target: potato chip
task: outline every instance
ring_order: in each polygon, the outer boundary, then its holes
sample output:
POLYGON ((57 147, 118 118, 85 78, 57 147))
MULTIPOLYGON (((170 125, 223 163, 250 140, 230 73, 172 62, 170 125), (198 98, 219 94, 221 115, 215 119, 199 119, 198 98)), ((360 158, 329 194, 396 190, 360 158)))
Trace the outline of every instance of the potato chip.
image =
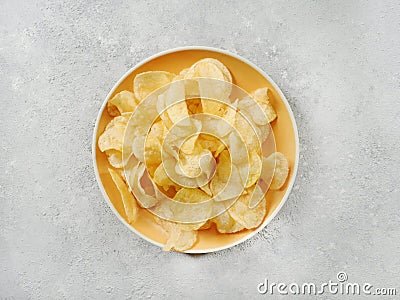
POLYGON ((210 183, 210 188, 214 197, 215 201, 222 201, 230 199, 235 198, 241 194, 243 190, 244 186, 244 182, 240 175, 239 170, 236 165, 232 164, 228 150, 223 150, 218 158, 218 162, 216 168, 215 174, 210 183))
POLYGON ((252 188, 248 194, 240 196, 237 200, 228 210, 229 215, 237 222, 243 226, 248 229, 254 228, 259 226, 263 220, 266 213, 266 200, 262 193, 261 188, 257 185, 252 188), (250 208, 250 203, 253 196, 259 197, 256 195, 261 194, 262 199, 254 208, 250 208))
POLYGON ((125 169, 125 173, 127 181, 129 185, 137 199, 139 205, 144 208, 150 208, 156 205, 159 201, 156 196, 155 189, 153 182, 149 177, 145 167, 144 163, 137 161, 132 163, 128 163, 125 169))
POLYGON ((224 74, 222 73, 221 69, 220 69, 213 63, 202 60, 200 60, 191 66, 187 71, 184 76, 185 79, 202 78, 211 78, 221 80, 225 80, 224 74))
POLYGON ((245 117, 239 114, 236 114, 235 122, 234 125, 235 129, 240 135, 247 147, 247 149, 252 149, 252 151, 259 151, 260 147, 260 142, 254 128, 252 126, 249 122, 249 121, 245 119, 245 117), (253 149, 257 149, 258 150, 253 150, 253 149))
POLYGON ((166 191, 168 191, 170 187, 173 187, 176 191, 179 190, 179 187, 170 179, 165 171, 164 166, 163 164, 160 164, 154 173, 154 180, 156 184, 160 186, 166 191))
POLYGON ((133 112, 136 108, 138 102, 135 97, 135 95, 131 92, 124 90, 115 95, 113 98, 108 101, 108 111, 111 116, 116 116, 126 112, 133 112))
POLYGON ((199 145, 197 146, 206 149, 212 152, 214 157, 218 157, 221 152, 226 148, 225 144, 217 138, 216 137, 205 134, 200 134, 196 142, 199 145))
POLYGON ((122 168, 126 165, 127 159, 123 160, 122 154, 123 153, 117 150, 111 149, 109 150, 105 150, 105 152, 107 156, 107 158, 111 166, 118 169, 118 168, 122 168))
POLYGON ((211 220, 209 220, 203 224, 198 230, 207 230, 211 228, 212 224, 211 220))
POLYGON ((159 122, 154 123, 150 129, 145 142, 145 149, 144 158, 146 162, 146 165, 154 165, 158 166, 161 162, 161 151, 163 139, 164 129, 163 125, 161 121, 157 121, 159 122))
POLYGON ((201 190, 197 188, 183 188, 178 191, 173 199, 175 202, 169 203, 171 211, 173 212, 174 220, 181 220, 186 222, 184 225, 191 229, 196 230, 202 226, 211 216, 213 207, 212 206, 213 202, 211 201, 211 197, 201 190), (182 205, 183 203, 188 205, 182 205))
POLYGON ((224 77, 224 80, 231 83, 232 81, 232 77, 229 71, 225 65, 223 63, 216 59, 210 58, 205 58, 198 62, 202 62, 211 63, 215 65, 219 68, 222 73, 224 77))
POLYGON ((188 111, 190 115, 197 114, 201 113, 201 99, 199 98, 194 98, 186 100, 186 104, 187 104, 188 111))
POLYGON ((268 181, 271 177, 271 173, 273 172, 273 176, 270 185, 270 190, 277 190, 281 188, 284 184, 288 176, 289 170, 288 162, 286 158, 281 152, 276 152, 272 154, 267 158, 263 157, 263 162, 261 178, 268 183, 268 181))
POLYGON ((276 119, 277 116, 275 111, 269 101, 271 95, 272 98, 272 96, 271 91, 267 88, 261 88, 252 92, 252 96, 254 99, 260 106, 262 110, 267 118, 269 122, 271 122, 276 119))
POLYGON ((230 216, 226 210, 225 204, 223 203, 217 203, 219 204, 215 204, 215 211, 224 211, 218 215, 210 220, 211 222, 215 224, 218 232, 223 233, 232 233, 240 231, 244 229, 244 226, 237 222, 230 216))
POLYGON ((141 101, 154 91, 166 85, 172 81, 176 75, 175 74, 163 71, 150 71, 144 72, 139 74, 135 76, 134 81, 134 93, 136 98, 141 101))
POLYGON ((253 121, 254 124, 261 125, 265 125, 269 123, 269 121, 263 111, 262 108, 258 102, 253 99, 249 97, 247 97, 237 102, 239 103, 238 104, 238 108, 248 119, 253 121))
POLYGON ((185 100, 185 89, 184 82, 180 81, 172 83, 164 94, 165 96, 165 105, 169 118, 172 122, 174 124, 178 123, 181 120, 189 116, 187 107, 186 102, 181 100, 185 100))
POLYGON ((246 183, 245 187, 247 188, 253 185, 257 182, 261 175, 262 165, 262 160, 260 156, 255 152, 251 152, 250 155, 249 165, 248 172, 249 172, 246 183))
POLYGON ((183 225, 174 222, 168 221, 155 217, 156 220, 166 232, 168 236, 166 243, 163 248, 164 251, 168 251, 173 250, 181 252, 189 249, 196 243, 197 239, 197 231, 193 230, 189 230, 183 225))
POLYGON ((111 177, 120 193, 123 204, 127 218, 128 222, 130 224, 134 223, 137 217, 138 206, 134 197, 129 190, 127 186, 120 175, 115 171, 113 169, 109 168, 108 170, 111 176, 111 177))
POLYGON ((191 91, 188 93, 194 96, 201 96, 202 108, 203 113, 210 113, 216 115, 222 116, 224 113, 223 105, 215 100, 225 101, 229 96, 231 92, 231 81, 232 79, 229 72, 226 67, 223 69, 218 66, 223 64, 214 59, 205 59, 199 61, 192 65, 185 75, 184 78, 188 80, 197 78, 201 79, 197 80, 198 88, 198 94, 195 81, 188 81, 186 88, 191 91), (201 78, 215 79, 217 80, 202 80, 201 78), (227 71, 226 75, 223 71, 227 71), (218 65, 214 62, 220 63, 218 65))
POLYGON ((99 138, 98 143, 99 148, 101 152, 112 149, 122 152, 124 135, 127 124, 131 115, 130 113, 126 113, 122 115, 117 117, 116 117, 106 126, 105 130, 99 138))

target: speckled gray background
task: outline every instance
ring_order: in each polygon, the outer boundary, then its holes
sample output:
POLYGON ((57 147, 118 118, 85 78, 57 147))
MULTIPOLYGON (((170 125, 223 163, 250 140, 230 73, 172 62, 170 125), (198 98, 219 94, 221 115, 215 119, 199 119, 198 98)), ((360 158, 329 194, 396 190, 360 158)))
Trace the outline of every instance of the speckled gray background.
MULTIPOLYGON (((397 287, 400 294, 400 45, 400 5, 397 1, 227 1, 224 5, 211 1, 102 1, 2 1, 0 5, 0 73, 1 117, 0 198, 0 299, 118 299, 159 298, 180 299, 229 298, 273 298, 257 295, 257 285, 266 277, 271 281, 287 283, 313 281, 317 283, 335 279, 337 271, 346 271, 351 282, 368 282, 377 287, 397 287), (219 47, 246 57, 266 71, 282 89, 293 109, 299 129, 301 148, 298 177, 292 193, 282 211, 262 233, 240 246, 213 254, 193 256, 175 253, 166 253, 137 237, 119 222, 102 199, 92 168, 91 153, 92 132, 98 109, 109 90, 125 71, 143 59, 162 50, 184 45, 201 45, 219 47)), ((333 297, 325 294, 322 299, 333 297)))

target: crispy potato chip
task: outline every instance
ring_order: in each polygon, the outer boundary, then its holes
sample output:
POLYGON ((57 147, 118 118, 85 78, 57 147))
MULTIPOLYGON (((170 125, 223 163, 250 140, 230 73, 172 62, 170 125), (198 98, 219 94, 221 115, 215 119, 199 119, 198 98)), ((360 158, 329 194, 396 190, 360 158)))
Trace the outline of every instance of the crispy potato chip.
POLYGON ((249 172, 246 183, 245 187, 247 188, 253 185, 257 182, 261 175, 262 165, 262 160, 260 156, 256 153, 252 152, 250 154, 250 158, 249 162, 250 162, 249 168, 249 172))
POLYGON ((127 124, 131 115, 130 113, 124 113, 123 115, 116 117, 106 126, 105 130, 99 138, 98 143, 99 148, 101 152, 112 149, 122 152, 123 142, 124 135, 127 124))
POLYGON ((214 197, 214 201, 222 201, 235 198, 240 195, 243 191, 244 186, 244 182, 240 175, 240 172, 237 166, 231 163, 229 152, 225 150, 219 155, 215 173, 210 183, 210 188, 214 197))
POLYGON ((224 75, 220 69, 213 63, 202 60, 200 60, 191 66, 187 71, 184 76, 185 79, 202 78, 212 78, 220 80, 225 80, 224 75))
POLYGON ((145 149, 144 158, 146 162, 146 165, 153 165, 158 166, 161 162, 161 151, 163 139, 164 131, 164 126, 160 120, 152 125, 146 139, 145 144, 145 149))
POLYGON ((277 116, 275 111, 271 104, 270 104, 269 100, 272 95, 269 89, 267 88, 261 88, 252 92, 252 95, 254 99, 260 106, 262 110, 267 118, 269 122, 271 122, 276 119, 277 116))
POLYGON ((186 102, 189 114, 191 115, 201 113, 201 99, 199 98, 195 98, 187 100, 186 101, 186 102))
POLYGON ((273 171, 273 176, 270 185, 270 190, 277 190, 281 188, 284 184, 288 176, 289 170, 288 163, 286 157, 281 152, 276 152, 272 154, 267 158, 263 157, 263 162, 261 178, 268 183, 268 178, 271 179, 271 174, 273 171))
POLYGON ((179 252, 184 251, 189 249, 196 243, 197 239, 197 231, 188 229, 183 225, 169 221, 168 221, 155 217, 156 220, 166 232, 168 236, 166 243, 163 248, 163 251, 167 251, 174 250, 179 252))
POLYGON ((250 189, 250 192, 245 195, 240 196, 238 199, 228 210, 229 215, 236 221, 248 229, 254 228, 260 225, 263 220, 266 213, 266 200, 262 193, 261 188, 257 185, 250 189), (250 208, 251 204, 252 197, 262 197, 261 201, 254 208, 250 208))
MULTIPOLYGON (((217 216, 211 219, 210 221, 215 224, 218 232, 223 233, 232 233, 240 231, 244 229, 244 226, 237 222, 231 217, 227 211, 223 211, 223 213, 221 213, 217 216)), ((225 208, 226 210, 225 205, 224 203, 216 203, 214 209, 220 209, 217 211, 221 211, 221 207, 225 208)))
POLYGON ((212 213, 212 201, 210 201, 211 197, 201 190, 196 188, 183 188, 178 191, 173 199, 177 202, 189 204, 194 204, 192 205, 184 205, 176 204, 173 202, 170 203, 170 208, 175 218, 183 220, 184 219, 189 221, 189 222, 193 221, 195 223, 185 223, 186 228, 189 228, 193 230, 196 230, 202 226, 210 217, 212 213))
POLYGON ((212 224, 211 220, 209 220, 203 224, 198 230, 207 230, 211 228, 212 224))
POLYGON ((221 152, 226 148, 225 144, 217 138, 216 137, 205 134, 200 134, 196 142, 200 148, 206 149, 212 152, 214 157, 218 157, 221 152))
POLYGON ((160 186, 166 191, 168 191, 170 187, 173 187, 177 192, 179 189, 179 188, 168 176, 165 171, 164 166, 163 164, 160 164, 157 168, 154 174, 154 180, 156 184, 160 186))
POLYGON ((223 104, 222 104, 213 100, 225 101, 229 96, 231 92, 231 84, 232 79, 230 73, 223 64, 214 59, 203 59, 192 65, 183 77, 189 81, 186 84, 186 89, 190 91, 189 94, 193 96, 201 96, 202 110, 205 113, 210 113, 215 115, 222 116, 225 112, 223 104), (203 78, 218 79, 216 80, 197 80, 198 89, 195 82, 189 79, 203 78), (221 66, 225 67, 223 69, 219 67, 221 66), (228 72, 225 75, 224 72, 228 72))
POLYGON ((115 95, 113 98, 108 101, 108 111, 111 116, 117 116, 123 113, 128 112, 133 112, 136 108, 138 102, 135 97, 135 95, 131 92, 124 90, 115 95))
POLYGON ((126 165, 127 161, 127 159, 123 160, 122 154, 123 153, 117 150, 111 149, 110 150, 106 150, 105 152, 107 156, 108 162, 109 160, 110 165, 117 169, 122 168, 126 165))
POLYGON ((135 76, 134 81, 134 93, 136 98, 141 101, 154 91, 161 87, 166 85, 172 81, 176 75, 175 74, 163 71, 150 71, 144 72, 139 74, 135 76))
POLYGON ((211 197, 202 191, 196 188, 181 188, 177 193, 174 198, 175 201, 178 201, 184 203, 202 203, 208 201, 211 197))
POLYGON ((242 139, 246 145, 248 149, 252 149, 252 151, 254 151, 253 148, 258 150, 254 150, 258 152, 259 152, 260 146, 260 142, 256 133, 254 129, 250 124, 242 115, 238 114, 237 113, 235 120, 234 126, 236 130, 240 135, 242 139))
POLYGON ((149 178, 148 173, 146 170, 144 163, 140 162, 136 160, 136 161, 129 162, 125 168, 125 175, 128 183, 133 192, 137 199, 137 203, 144 208, 149 208, 155 206, 159 201, 156 196, 155 189, 153 181, 149 178))
POLYGON ((129 190, 127 186, 122 178, 117 172, 110 168, 108 170, 111 176, 111 177, 120 193, 123 204, 128 221, 130 224, 134 223, 137 217, 138 206, 134 197, 129 190))
POLYGON ((224 80, 231 83, 232 81, 232 77, 228 69, 223 63, 216 59, 210 58, 205 58, 198 62, 209 63, 211 63, 215 65, 219 68, 222 73, 224 77, 224 80))

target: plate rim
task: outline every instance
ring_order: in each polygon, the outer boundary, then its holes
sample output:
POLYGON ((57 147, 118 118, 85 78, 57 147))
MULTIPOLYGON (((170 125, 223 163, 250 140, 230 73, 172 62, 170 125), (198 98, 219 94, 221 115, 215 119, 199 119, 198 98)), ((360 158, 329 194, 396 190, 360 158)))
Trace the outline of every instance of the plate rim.
POLYGON ((171 53, 188 50, 201 50, 219 53, 233 57, 243 62, 253 68, 269 81, 281 98, 285 105, 290 117, 293 127, 295 139, 295 148, 296 152, 293 173, 284 196, 272 214, 266 218, 262 224, 258 228, 247 235, 236 241, 227 245, 203 250, 189 249, 182 252, 192 254, 203 254, 215 252, 227 249, 235 246, 243 242, 252 238, 267 226, 272 221, 282 208, 286 202, 291 192, 295 182, 297 174, 299 161, 299 144, 298 129, 293 112, 285 96, 279 87, 272 78, 256 65, 249 60, 227 50, 213 47, 203 46, 185 46, 168 49, 154 54, 138 63, 132 67, 116 82, 103 101, 97 115, 92 138, 92 161, 97 183, 104 199, 110 208, 120 221, 124 224, 133 232, 141 238, 152 244, 162 248, 164 245, 153 240, 142 234, 129 224, 118 212, 112 203, 105 190, 100 177, 96 161, 97 161, 96 149, 97 141, 97 133, 101 117, 107 104, 108 100, 121 83, 134 71, 145 64, 154 59, 171 53))

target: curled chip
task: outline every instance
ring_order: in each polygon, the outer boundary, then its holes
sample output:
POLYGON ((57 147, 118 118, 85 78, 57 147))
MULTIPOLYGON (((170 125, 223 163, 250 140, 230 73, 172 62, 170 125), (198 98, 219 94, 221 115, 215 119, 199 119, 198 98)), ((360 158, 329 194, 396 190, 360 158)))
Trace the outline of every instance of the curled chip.
MULTIPOLYGON (((215 224, 218 231, 218 232, 223 233, 234 233, 243 230, 245 227, 239 223, 234 220, 229 214, 227 211, 223 211, 224 212, 211 219, 211 222, 215 224)), ((219 203, 215 205, 215 209, 217 209, 217 205, 223 206, 226 204, 222 203, 219 203)), ((220 208, 219 211, 222 211, 220 208)))
POLYGON ((275 111, 269 101, 270 97, 269 98, 270 90, 267 88, 262 88, 255 90, 252 94, 252 95, 254 99, 260 106, 263 112, 266 116, 269 122, 272 122, 277 116, 275 111))
POLYGON ((129 119, 131 115, 130 113, 125 113, 120 116, 116 117, 107 125, 103 134, 99 137, 98 144, 100 151, 104 152, 104 151, 112 149, 122 152, 123 140, 126 127, 129 119))
POLYGON ((147 136, 145 143, 145 160, 147 165, 153 165, 158 166, 161 162, 161 151, 163 140, 164 131, 164 127, 161 121, 157 121, 159 122, 154 123, 151 128, 147 136))
POLYGON ((113 169, 109 168, 108 170, 111 176, 111 177, 120 193, 125 211, 128 221, 131 225, 135 221, 137 217, 137 213, 138 209, 136 201, 134 197, 130 192, 127 186, 120 175, 115 171, 113 169))
POLYGON ((115 95, 113 98, 108 101, 108 111, 111 116, 117 116, 123 113, 128 112, 132 112, 134 111, 136 107, 138 102, 135 97, 134 93, 124 90, 115 95))
POLYGON ((122 168, 125 166, 127 161, 126 160, 124 161, 122 157, 122 152, 121 152, 117 150, 111 149, 109 150, 105 150, 105 152, 107 156, 108 162, 109 160, 110 165, 117 169, 122 168))
POLYGON ((262 191, 260 187, 257 185, 252 187, 247 194, 243 194, 228 210, 229 215, 237 222, 243 226, 248 229, 254 228, 260 225, 263 220, 266 213, 266 200, 262 191), (251 208, 251 203, 253 198, 258 199, 254 202, 259 202, 255 207, 251 208))
POLYGON ((277 190, 281 188, 284 184, 288 175, 289 171, 288 163, 286 158, 283 153, 277 152, 272 154, 267 158, 263 157, 262 178, 271 178, 271 174, 273 173, 272 179, 270 185, 270 190, 277 190))
POLYGON ((246 183, 246 188, 247 188, 253 185, 257 182, 260 177, 262 168, 262 161, 260 156, 255 152, 256 153, 251 153, 250 156, 249 176, 246 183))
POLYGON ((183 251, 189 249, 194 245, 197 240, 197 230, 192 230, 188 228, 184 225, 169 221, 165 220, 155 217, 155 219, 161 226, 168 235, 167 241, 163 248, 164 251, 168 251, 172 250, 179 251, 183 251))
POLYGON ((179 186, 178 186, 170 179, 165 171, 164 165, 162 164, 160 164, 157 168, 154 173, 154 180, 156 184, 160 186, 166 191, 168 191, 170 187, 172 187, 177 191, 179 190, 179 186))
POLYGON ((176 194, 172 201, 166 204, 161 202, 161 204, 167 205, 172 214, 173 220, 185 220, 184 225, 186 229, 197 230, 205 224, 207 220, 211 217, 213 207, 212 204, 211 197, 201 190, 196 188, 181 188, 176 194), (184 205, 189 204, 191 205, 184 205))
POLYGON ((154 91, 166 85, 172 81, 176 75, 175 74, 163 71, 150 71, 142 73, 136 75, 134 81, 134 93, 137 99, 141 102, 147 96, 154 91))

